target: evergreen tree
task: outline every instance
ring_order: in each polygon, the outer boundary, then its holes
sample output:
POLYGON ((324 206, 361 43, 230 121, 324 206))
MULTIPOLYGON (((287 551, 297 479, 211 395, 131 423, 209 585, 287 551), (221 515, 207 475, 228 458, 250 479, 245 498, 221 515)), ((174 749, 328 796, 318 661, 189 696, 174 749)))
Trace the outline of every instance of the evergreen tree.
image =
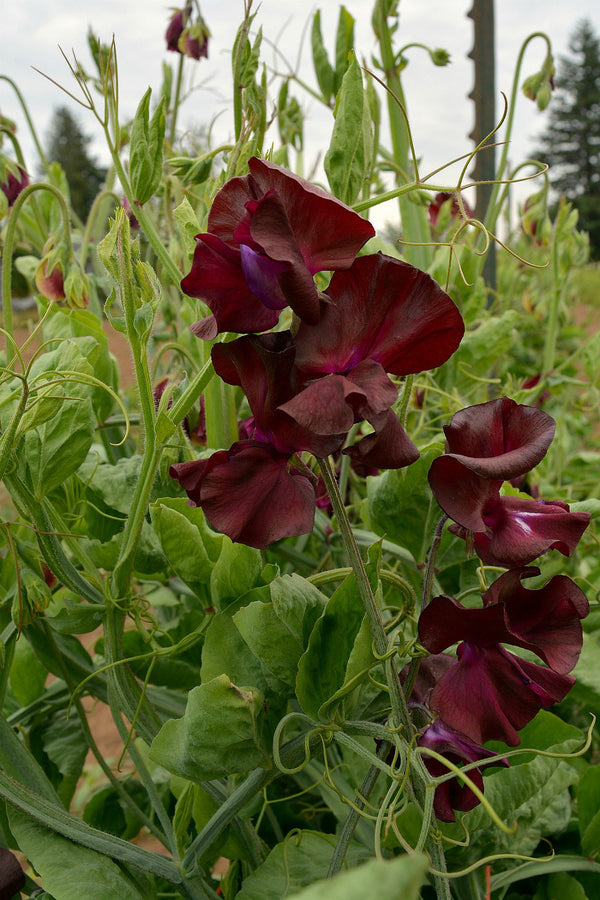
POLYGON ((55 110, 49 131, 47 153, 49 160, 58 162, 64 170, 69 186, 72 207, 82 220, 86 219, 92 203, 105 179, 106 170, 98 165, 88 152, 88 148, 91 138, 83 133, 76 119, 65 106, 55 110))
POLYGON ((555 93, 551 101, 548 127, 540 138, 540 146, 535 155, 550 166, 549 176, 554 191, 565 196, 579 210, 579 227, 589 233, 591 254, 594 259, 600 259, 600 40, 595 34, 589 21, 583 20, 577 26, 569 43, 571 57, 560 57, 555 93))

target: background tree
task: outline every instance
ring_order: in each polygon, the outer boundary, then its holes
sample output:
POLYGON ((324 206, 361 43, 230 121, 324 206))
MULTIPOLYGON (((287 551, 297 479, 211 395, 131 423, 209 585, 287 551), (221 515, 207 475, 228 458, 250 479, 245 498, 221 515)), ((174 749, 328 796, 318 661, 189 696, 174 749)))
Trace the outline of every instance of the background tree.
POLYGON ((550 180, 554 192, 564 195, 579 210, 579 227, 589 233, 592 259, 600 259, 600 41, 588 20, 582 20, 576 27, 569 43, 570 57, 560 57, 555 92, 549 108, 549 121, 547 129, 540 137, 536 156, 550 165, 550 180))
POLYGON ((64 170, 69 186, 72 206, 79 217, 85 220, 93 201, 104 181, 106 174, 106 169, 99 166, 89 154, 88 147, 92 139, 82 131, 77 120, 66 107, 58 107, 55 112, 49 129, 47 153, 49 160, 58 162, 64 170))

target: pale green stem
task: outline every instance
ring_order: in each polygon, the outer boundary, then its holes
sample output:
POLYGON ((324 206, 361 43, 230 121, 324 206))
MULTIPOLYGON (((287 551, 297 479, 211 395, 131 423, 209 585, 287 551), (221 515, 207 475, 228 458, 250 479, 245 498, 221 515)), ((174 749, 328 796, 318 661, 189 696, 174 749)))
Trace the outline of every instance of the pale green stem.
POLYGON ((28 108, 20 91, 14 81, 5 75, 0 75, 0 80, 4 80, 10 84, 16 94, 27 122, 33 140, 41 162, 45 171, 49 169, 49 164, 37 135, 33 122, 29 114, 28 108))

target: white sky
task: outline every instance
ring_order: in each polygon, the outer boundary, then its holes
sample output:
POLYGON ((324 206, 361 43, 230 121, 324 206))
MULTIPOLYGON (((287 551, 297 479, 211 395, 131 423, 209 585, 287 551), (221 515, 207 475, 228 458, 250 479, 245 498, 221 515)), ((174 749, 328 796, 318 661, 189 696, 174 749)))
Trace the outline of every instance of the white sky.
MULTIPOLYGON (((57 46, 76 53, 90 70, 86 38, 88 26, 105 42, 115 33, 119 64, 122 118, 130 117, 148 86, 159 93, 163 62, 177 63, 176 54, 166 52, 164 38, 170 8, 161 0, 25 0, 11 5, 11 13, 3 18, 0 72, 15 80, 24 96, 43 141, 53 109, 66 102, 75 113, 80 110, 53 85, 30 68, 34 66, 69 87, 74 86, 57 46)), ((420 42, 447 49, 453 58, 450 66, 436 69, 422 50, 411 50, 403 81, 418 155, 422 157, 425 172, 471 149, 467 135, 473 125, 473 108, 467 96, 473 85, 473 64, 466 55, 472 46, 472 22, 466 15, 472 0, 401 0, 398 43, 420 42)), ((500 90, 510 96, 515 62, 523 40, 534 31, 545 30, 552 40, 555 57, 567 52, 568 39, 579 19, 588 18, 600 34, 600 6, 596 0, 527 0, 496 0, 496 83, 500 107, 500 90)), ((186 71, 197 87, 182 109, 180 124, 207 124, 218 113, 213 136, 219 141, 232 137, 230 50, 242 12, 243 0, 201 0, 202 12, 212 32, 209 61, 186 61, 186 71)), ((310 23, 314 10, 320 7, 324 40, 333 56, 339 0, 324 0, 309 7, 294 0, 262 0, 255 22, 294 65, 300 53, 300 74, 314 87, 310 49, 310 23)), ((519 93, 510 161, 515 164, 531 154, 534 136, 544 129, 545 116, 519 93)), ((307 170, 315 156, 326 149, 332 124, 330 113, 300 90, 293 90, 308 114, 305 155, 307 170)), ((346 0, 345 6, 356 17, 355 44, 359 57, 369 59, 376 46, 370 25, 371 0, 346 0)), ((0 81, 0 112, 16 120, 27 160, 32 159, 32 147, 15 94, 5 81, 0 81)), ((543 41, 535 40, 526 54, 522 78, 538 70, 546 52, 543 41)), ((82 110, 78 117, 86 133, 98 134, 92 115, 82 110)), ((263 58, 271 64, 275 55, 265 44, 263 58)), ((381 216, 395 219, 395 206, 381 216)), ((100 136, 93 149, 101 157, 100 136)))

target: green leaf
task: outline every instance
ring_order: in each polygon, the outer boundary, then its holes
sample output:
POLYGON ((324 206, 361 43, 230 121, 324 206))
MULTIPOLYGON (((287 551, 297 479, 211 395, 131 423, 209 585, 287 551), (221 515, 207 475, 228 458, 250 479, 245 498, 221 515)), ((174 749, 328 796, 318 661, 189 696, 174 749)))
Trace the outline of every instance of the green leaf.
POLYGON ((81 399, 67 398, 54 416, 42 425, 26 434, 25 438, 24 453, 31 476, 34 492, 37 496, 50 493, 74 473, 84 461, 92 444, 94 436, 94 417, 91 398, 85 397, 81 399))
POLYGON ((321 17, 320 10, 317 10, 313 18, 311 33, 311 42, 313 62, 316 78, 324 100, 328 103, 336 93, 335 84, 335 72, 329 62, 328 56, 323 41, 321 29, 321 17))
POLYGON ((111 859, 73 842, 35 822, 20 811, 10 808, 9 815, 11 829, 19 844, 20 849, 25 854, 41 877, 43 885, 57 900, 80 900, 84 897, 88 900, 106 900, 113 897, 122 900, 148 900, 147 894, 141 895, 131 878, 111 859))
MULTIPOLYGON (((275 846, 265 861, 245 879, 236 900, 277 900, 294 894, 317 879, 325 878, 337 840, 335 835, 309 831, 294 831, 289 834, 285 840, 275 846)), ((369 856, 369 850, 351 843, 345 862, 347 868, 354 866, 369 856)), ((364 899, 371 895, 363 895, 364 899)))
POLYGON ((345 73, 337 100, 335 121, 330 145, 324 160, 324 167, 333 193, 344 202, 350 205, 356 200, 370 172, 373 153, 373 143, 372 126, 368 105, 363 88, 361 69, 355 57, 351 53, 351 61, 345 73))
POLYGON ((208 781, 231 774, 244 773, 259 766, 267 766, 271 763, 261 741, 260 732, 263 713, 263 697, 256 688, 235 686, 226 675, 221 675, 209 682, 201 685, 189 692, 185 715, 180 719, 173 719, 166 722, 152 743, 150 754, 151 759, 171 772, 195 782, 208 781))
POLYGON ((592 765, 583 776, 577 788, 578 816, 578 822, 581 839, 582 850, 587 857, 597 857, 600 853, 600 769, 592 765))
POLYGON ((232 542, 227 536, 223 536, 223 542, 220 554, 212 570, 210 582, 212 603, 218 608, 224 603, 240 597, 252 588, 257 582, 263 567, 262 556, 260 551, 242 544, 232 542))
POLYGON ((433 460, 443 452, 443 445, 433 444, 421 451, 421 457, 405 470, 389 470, 374 478, 369 478, 367 482, 367 491, 369 519, 372 528, 379 534, 410 551, 417 562, 422 562, 430 540, 432 528, 430 521, 432 510, 437 509, 426 477, 433 460))
POLYGON ((419 900, 421 893, 420 889, 427 873, 429 865, 426 857, 420 854, 411 856, 403 855, 391 860, 372 860, 349 871, 339 874, 332 879, 318 881, 293 895, 298 900, 365 900, 372 897, 375 885, 377 900, 419 900))
POLYGON ((206 522, 204 514, 201 508, 190 507, 184 498, 162 498, 150 506, 152 523, 168 562, 179 577, 196 593, 202 596, 203 590, 210 582, 213 568, 222 550, 224 537, 212 531, 206 522))
POLYGON ((149 87, 139 104, 131 127, 130 144, 130 160, 129 165, 131 182, 134 199, 142 204, 148 201, 158 188, 162 174, 162 155, 166 121, 165 98, 162 96, 150 120, 149 109, 151 90, 149 87))
POLYGON ((335 74, 334 91, 336 94, 341 85, 349 64, 349 57, 354 45, 354 27, 355 21, 353 17, 344 6, 341 5, 339 15, 336 36, 335 61, 335 74))
POLYGON ((28 642, 24 639, 19 639, 16 644, 10 671, 10 685, 14 695, 21 706, 25 707, 43 694, 45 684, 48 673, 44 666, 40 663, 28 642))
MULTIPOLYGON (((329 722, 334 714, 333 703, 345 693, 343 689, 356 674, 356 666, 350 664, 355 644, 360 633, 365 613, 354 575, 350 574, 330 598, 323 614, 317 621, 311 635, 307 649, 299 661, 296 688, 297 697, 306 714, 329 722)), ((376 592, 378 585, 378 568, 381 549, 378 544, 370 550, 370 559, 367 569, 372 589, 376 592)))
MULTIPOLYGON (((485 777, 485 797, 503 820, 509 825, 516 822, 517 830, 510 835, 502 832, 492 823, 483 807, 479 806, 469 814, 467 822, 471 838, 472 850, 457 851, 461 859, 472 861, 474 853, 479 857, 498 852, 531 855, 541 837, 558 833, 566 828, 572 813, 568 788, 577 781, 577 772, 567 761, 528 753, 511 758, 511 769, 502 769, 485 777)), ((554 753, 570 753, 583 744, 583 737, 580 731, 543 709, 530 724, 520 732, 521 747, 550 751, 554 753)), ((502 752, 503 745, 490 743, 495 752, 502 752)))

